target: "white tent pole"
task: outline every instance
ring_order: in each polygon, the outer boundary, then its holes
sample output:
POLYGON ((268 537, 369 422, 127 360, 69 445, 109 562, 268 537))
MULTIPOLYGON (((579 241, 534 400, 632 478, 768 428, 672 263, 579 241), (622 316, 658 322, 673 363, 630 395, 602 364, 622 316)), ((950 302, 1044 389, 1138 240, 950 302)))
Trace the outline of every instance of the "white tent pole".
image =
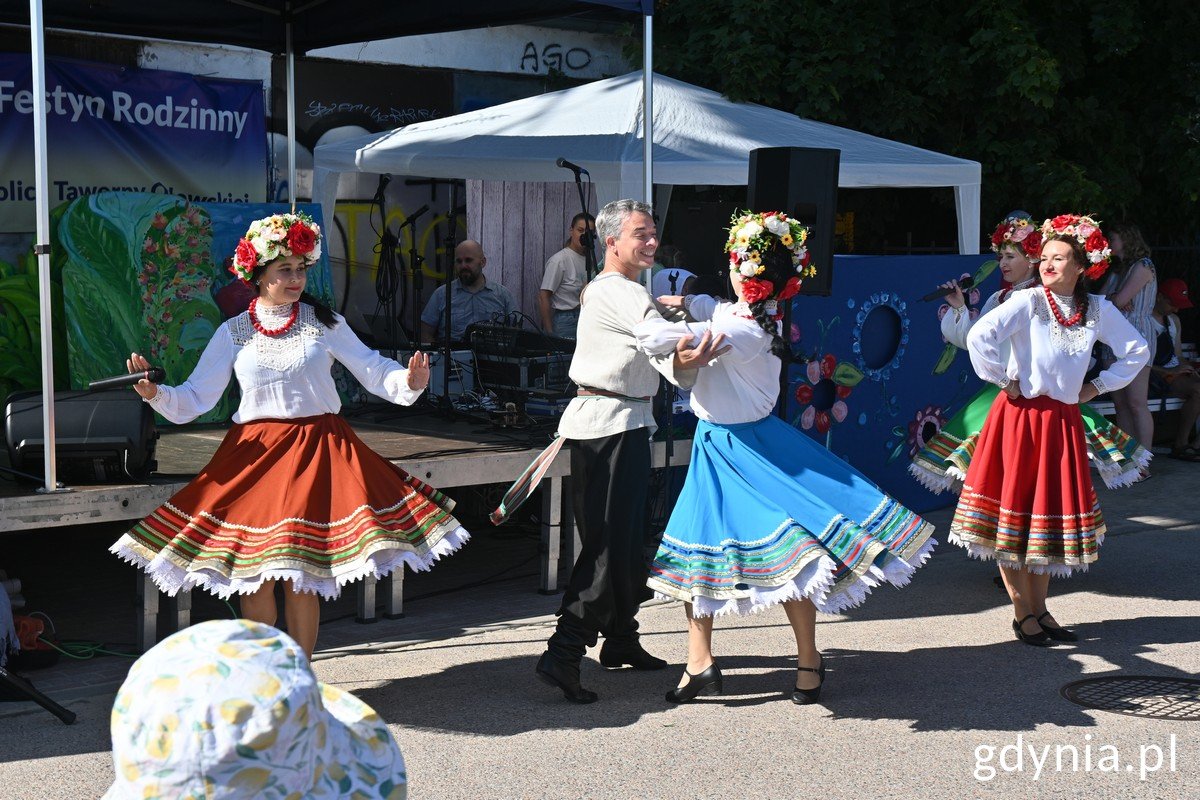
POLYGON ((653 159, 652 155, 653 143, 653 68, 652 58, 653 16, 648 14, 644 16, 643 107, 643 202, 653 203, 653 159))
POLYGON ((962 184, 954 186, 954 192, 958 225, 959 254, 977 254, 981 252, 980 238, 981 184, 977 182, 970 184, 962 184))
POLYGON ((297 138, 295 104, 295 62, 292 33, 291 3, 285 6, 286 56, 286 71, 288 150, 288 194, 291 211, 295 213, 296 199, 296 142, 297 138))
MULTIPOLYGON (((653 64, 652 60, 653 16, 647 13, 644 17, 643 56, 643 202, 653 205, 654 197, 653 164, 653 64)), ((651 279, 651 270, 645 270, 641 276, 644 284, 649 287, 651 279)))
POLYGON ((54 387, 52 308, 52 288, 50 268, 50 240, 48 175, 47 162, 47 121, 45 109, 46 95, 43 20, 41 0, 30 0, 30 23, 32 50, 32 89, 35 100, 33 118, 34 129, 36 216, 36 235, 34 250, 38 263, 41 363, 43 403, 44 485, 41 492, 57 492, 55 445, 54 387))

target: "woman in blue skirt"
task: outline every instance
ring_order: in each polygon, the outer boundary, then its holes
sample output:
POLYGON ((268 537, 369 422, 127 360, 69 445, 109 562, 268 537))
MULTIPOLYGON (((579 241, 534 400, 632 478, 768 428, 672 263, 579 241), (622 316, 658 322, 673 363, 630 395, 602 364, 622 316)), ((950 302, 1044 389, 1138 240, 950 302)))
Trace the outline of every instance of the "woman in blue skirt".
POLYGON ((932 526, 885 494, 868 479, 800 431, 771 414, 778 398, 780 370, 787 349, 779 335, 779 303, 796 295, 802 277, 812 273, 806 246, 807 229, 780 213, 745 214, 734 220, 726 248, 730 255, 730 280, 738 302, 731 303, 704 296, 658 298, 666 305, 684 309, 693 322, 638 331, 640 346, 649 352, 668 352, 681 336, 723 332, 731 349, 699 374, 689 403, 699 419, 687 477, 653 563, 649 584, 658 594, 684 601, 689 633, 688 662, 679 686, 667 694, 668 702, 679 703, 722 691, 722 677, 710 651, 714 615, 748 614, 782 603, 797 641, 798 673, 789 695, 800 705, 818 701, 825 671, 815 640, 815 611, 834 613, 859 604, 873 587, 885 582, 902 587, 933 549, 932 526))

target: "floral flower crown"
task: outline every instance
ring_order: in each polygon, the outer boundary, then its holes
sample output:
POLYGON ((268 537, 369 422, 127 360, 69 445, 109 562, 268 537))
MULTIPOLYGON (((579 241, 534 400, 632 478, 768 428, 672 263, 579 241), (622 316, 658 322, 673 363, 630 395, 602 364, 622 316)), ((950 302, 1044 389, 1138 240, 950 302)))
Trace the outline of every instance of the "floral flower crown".
POLYGON ((992 234, 991 241, 991 248, 993 252, 998 254, 1005 245, 1012 245, 1019 248, 1029 260, 1035 261, 1039 260, 1043 236, 1029 216, 1010 216, 1000 223, 992 234))
POLYGON ((1054 236, 1063 236, 1074 238, 1084 249, 1089 265, 1084 272, 1090 280, 1098 280, 1107 270, 1110 265, 1111 251, 1108 240, 1100 230, 1099 222, 1087 215, 1063 214, 1044 221, 1041 227, 1042 240, 1048 240, 1054 236))
POLYGON ((816 274, 816 268, 810 265, 810 256, 806 244, 810 231, 807 227, 783 213, 773 211, 762 213, 744 213, 733 217, 725 249, 729 254, 730 267, 737 270, 743 278, 742 291, 747 302, 752 303, 770 298, 774 295, 780 300, 788 300, 799 292, 802 279, 816 274), (772 281, 757 277, 765 271, 761 254, 771 246, 772 237, 776 237, 788 250, 797 275, 790 278, 778 292, 772 281))
POLYGON ((230 272, 249 284, 255 268, 283 257, 300 256, 309 266, 320 259, 322 235, 320 228, 309 215, 302 213, 285 213, 274 215, 252 222, 245 235, 237 244, 230 272))

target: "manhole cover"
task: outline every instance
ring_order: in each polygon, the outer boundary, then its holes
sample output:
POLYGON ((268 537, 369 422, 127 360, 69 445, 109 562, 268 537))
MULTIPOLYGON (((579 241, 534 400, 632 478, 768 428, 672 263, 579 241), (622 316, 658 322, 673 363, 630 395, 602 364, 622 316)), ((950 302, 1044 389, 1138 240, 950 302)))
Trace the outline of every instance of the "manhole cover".
POLYGON ((1181 678, 1166 678, 1150 676, 1114 676, 1088 679, 1072 682, 1062 687, 1061 693, 1063 697, 1083 707, 1137 716, 1182 720, 1200 720, 1200 680, 1181 678))

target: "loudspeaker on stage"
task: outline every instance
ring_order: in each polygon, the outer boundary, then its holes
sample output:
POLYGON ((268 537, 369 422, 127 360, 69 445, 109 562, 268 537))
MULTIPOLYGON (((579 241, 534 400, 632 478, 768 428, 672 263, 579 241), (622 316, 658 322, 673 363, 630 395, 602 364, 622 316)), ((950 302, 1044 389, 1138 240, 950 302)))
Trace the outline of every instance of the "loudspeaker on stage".
MULTIPOLYGON (((130 388, 122 388, 99 392, 59 391, 54 394, 56 469, 59 479, 68 483, 118 483, 143 480, 158 467, 154 457, 158 435, 152 409, 130 388)), ((45 444, 43 425, 43 405, 41 392, 27 391, 10 394, 5 409, 5 438, 11 464, 14 469, 39 477, 43 475, 45 444)))
POLYGON ((809 243, 811 262, 817 269, 816 276, 804 280, 800 294, 826 296, 832 294, 833 264, 833 251, 840 156, 840 151, 835 149, 788 147, 757 148, 750 152, 748 196, 748 209, 755 211, 781 210, 811 228, 809 243))

